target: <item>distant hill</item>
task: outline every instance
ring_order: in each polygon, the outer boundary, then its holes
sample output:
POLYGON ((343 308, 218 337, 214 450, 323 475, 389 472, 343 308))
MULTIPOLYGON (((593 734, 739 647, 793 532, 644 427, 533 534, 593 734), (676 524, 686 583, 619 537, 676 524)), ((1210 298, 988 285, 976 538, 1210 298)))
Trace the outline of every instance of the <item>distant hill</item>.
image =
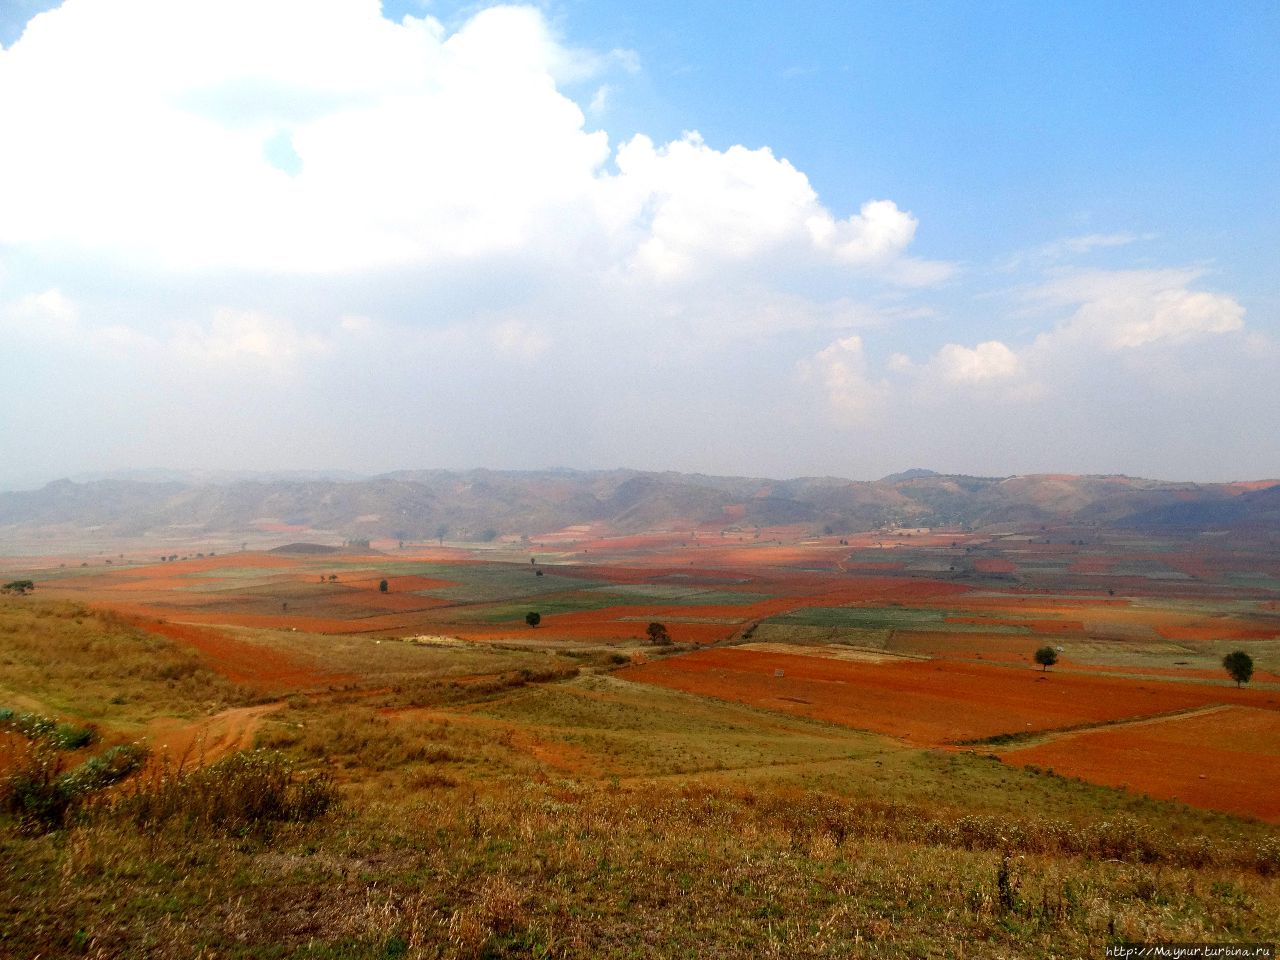
POLYGON ((324 531, 344 540, 437 538, 485 539, 504 534, 538 534, 597 521, 622 532, 690 523, 745 527, 806 523, 816 532, 848 533, 899 524, 974 528, 1021 527, 1061 523, 1161 530, 1260 529, 1280 531, 1280 481, 1213 484, 1159 481, 1119 476, 1034 475, 996 478, 944 475, 916 468, 872 482, 823 477, 782 480, 627 470, 557 471, 402 471, 370 478, 232 478, 224 481, 114 478, 82 482, 59 480, 36 490, 0 493, 0 531, 6 538, 38 536, 41 530, 93 529, 100 534, 132 537, 184 531, 195 536, 324 531))

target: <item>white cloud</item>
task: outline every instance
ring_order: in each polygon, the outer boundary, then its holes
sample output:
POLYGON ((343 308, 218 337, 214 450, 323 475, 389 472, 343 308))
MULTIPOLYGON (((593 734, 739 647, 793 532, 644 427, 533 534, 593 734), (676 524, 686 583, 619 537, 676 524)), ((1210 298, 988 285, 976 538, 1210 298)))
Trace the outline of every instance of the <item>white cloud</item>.
POLYGON ((1151 235, 1140 236, 1129 233, 1115 233, 1107 234, 1096 233, 1066 238, 1041 247, 1041 254, 1048 258, 1058 258, 1069 255, 1083 255, 1098 249, 1114 248, 1129 245, 1141 239, 1151 239, 1151 235))
MULTIPOLYGON (((376 0, 185 0, 74 0, 35 19, 20 41, 0 54, 0 130, 15 149, 0 151, 0 242, 54 257, 76 252, 147 270, 319 273, 407 266, 432 267, 495 256, 578 262, 585 250, 608 266, 662 279, 685 277, 786 249, 790 256, 868 269, 895 283, 935 282, 940 268, 905 263, 917 220, 886 199, 869 203, 856 215, 840 220, 820 204, 806 177, 767 148, 714 150, 693 133, 665 146, 636 135, 617 150, 614 173, 607 134, 587 129, 583 112, 559 85, 639 70, 634 52, 577 50, 560 42, 534 7, 484 8, 452 34, 431 17, 386 21, 376 0)), ((611 85, 597 82, 591 109, 604 109, 611 85)))
POLYGON ((821 204, 806 176, 766 147, 752 149, 737 145, 722 151, 710 148, 696 132, 686 132, 681 139, 659 147, 642 134, 621 145, 616 155, 618 174, 603 183, 599 201, 602 221, 617 234, 638 231, 633 266, 643 274, 665 281, 701 278, 724 264, 752 261, 785 252, 787 256, 876 271, 882 279, 913 285, 932 284, 950 275, 950 265, 907 260, 902 256, 915 235, 917 219, 888 200, 869 201, 859 213, 839 221, 821 204))
MULTIPOLYGON (((816 356, 813 365, 827 385, 828 401, 835 412, 864 414, 872 402, 932 409, 963 392, 967 400, 976 397, 972 388, 982 387, 985 400, 1010 410, 1053 398, 1068 398, 1086 381, 1092 390, 1110 378, 1118 395, 1141 388, 1175 394, 1194 387, 1213 371, 1198 371, 1205 349, 1189 350, 1190 345, 1243 330, 1244 307, 1228 295, 1193 289, 1203 271, 1188 268, 1064 273, 1024 294, 1037 309, 1031 316, 1067 310, 1061 321, 1020 346, 993 339, 970 346, 947 342, 924 363, 916 363, 904 352, 891 353, 884 367, 890 379, 878 379, 868 368, 860 338, 835 342, 816 356)), ((1266 348, 1243 336, 1237 349, 1247 355, 1266 348)))
POLYGON ((941 348, 932 363, 941 377, 950 383, 961 384, 973 384, 991 381, 1007 380, 1020 372, 1021 364, 1016 353, 1000 341, 987 341, 970 348, 955 344, 948 344, 941 348))
POLYGON ((819 211, 807 219, 805 224, 818 249, 830 250, 837 258, 853 264, 861 264, 886 260, 904 251, 913 238, 918 224, 915 217, 900 210, 891 200, 876 200, 865 203, 858 214, 838 222, 825 211, 819 211))
POLYGON ((818 379, 825 392, 826 399, 832 411, 842 419, 855 422, 865 421, 875 408, 883 402, 886 396, 885 383, 870 380, 867 370, 868 366, 861 337, 854 335, 836 341, 817 353, 811 362, 802 368, 802 373, 818 379))
POLYGON ((290 323, 260 312, 224 308, 215 312, 208 327, 189 327, 178 334, 171 344, 178 356, 197 363, 221 366, 236 366, 247 363, 271 368, 278 371, 289 369, 306 356, 329 352, 332 344, 327 338, 314 334, 301 333, 290 323))
POLYGON ((352 0, 317 5, 301 0, 166 3, 161 0, 103 0, 94 4, 70 3, 35 20, 20 43, 0 54, 0 126, 9 142, 26 146, 0 154, 0 240, 49 248, 80 248, 145 266, 307 271, 353 269, 510 249, 528 241, 545 210, 583 199, 609 150, 604 135, 584 131, 581 111, 555 88, 552 72, 566 57, 537 12, 523 7, 484 10, 450 37, 435 20, 406 18, 399 26, 381 19, 376 1, 352 0), (299 161, 295 176, 280 171, 266 154, 286 136, 299 161))
POLYGON ((1045 304, 1075 308, 1062 325, 1045 336, 1050 342, 1087 341, 1109 350, 1133 349, 1158 344, 1178 344, 1204 337, 1241 331, 1245 309, 1230 295, 1193 290, 1191 286, 1203 273, 1196 269, 1157 269, 1145 270, 1080 272, 1058 278, 1032 291, 1032 298, 1045 304))
POLYGON ((802 239, 803 215, 817 203, 807 178, 784 160, 777 159, 768 148, 752 150, 737 145, 722 152, 708 147, 697 133, 686 133, 681 140, 657 148, 647 136, 637 136, 619 148, 616 160, 620 174, 606 183, 602 199, 606 222, 620 230, 640 228, 644 234, 637 245, 637 265, 661 279, 683 278, 719 260, 742 260, 802 239))
POLYGON ((608 106, 609 101, 613 91, 611 86, 607 84, 601 84, 595 91, 591 99, 588 109, 593 116, 601 114, 605 112, 608 106))
POLYGON ((51 288, 39 293, 28 294, 6 307, 3 314, 7 328, 13 333, 22 334, 38 339, 67 340, 75 337, 80 331, 79 310, 77 305, 56 288, 51 288))
POLYGON ((7 336, 30 343, 76 350, 120 350, 146 351, 155 345, 150 338, 123 324, 89 325, 82 321, 80 305, 57 288, 50 288, 39 293, 29 294, 7 304, 0 304, 0 328, 7 336))

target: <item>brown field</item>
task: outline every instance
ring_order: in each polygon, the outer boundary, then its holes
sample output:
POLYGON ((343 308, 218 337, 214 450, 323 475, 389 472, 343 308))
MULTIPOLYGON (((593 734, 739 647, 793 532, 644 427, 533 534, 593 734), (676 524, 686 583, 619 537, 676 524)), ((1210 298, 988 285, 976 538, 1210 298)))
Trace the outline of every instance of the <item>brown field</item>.
POLYGON ((351 682, 352 675, 325 671, 316 663, 303 662, 274 649, 240 640, 221 630, 164 621, 135 620, 133 624, 144 630, 164 636, 197 650, 211 667, 231 681, 264 690, 284 690, 306 688, 351 682))
POLYGON ((1077 675, 943 661, 917 661, 871 664, 729 648, 707 651, 626 668, 618 674, 627 679, 801 715, 892 736, 919 745, 941 745, 1168 713, 1226 702, 1280 711, 1280 693, 1077 675))
POLYGON ((1049 768, 1059 775, 1079 777, 1201 807, 1252 816, 1280 824, 1280 715, 1274 711, 1231 706, 1188 716, 1062 735, 1043 743, 1003 754, 1008 763, 1049 768))

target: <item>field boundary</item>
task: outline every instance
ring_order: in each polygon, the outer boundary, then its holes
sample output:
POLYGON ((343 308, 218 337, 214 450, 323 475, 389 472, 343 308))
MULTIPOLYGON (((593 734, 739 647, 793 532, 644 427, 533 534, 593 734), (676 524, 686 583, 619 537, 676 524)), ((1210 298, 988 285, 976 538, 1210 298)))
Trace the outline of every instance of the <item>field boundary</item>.
POLYGON ((1196 707, 1132 718, 1126 718, 1041 731, 998 734, 989 737, 948 743, 951 747, 975 746, 1011 747, 1010 752, 1047 742, 1075 737, 1102 730, 1156 724, 1202 715, 1209 715, 1231 709, 1239 705, 1225 704, 1210 704, 1196 707))

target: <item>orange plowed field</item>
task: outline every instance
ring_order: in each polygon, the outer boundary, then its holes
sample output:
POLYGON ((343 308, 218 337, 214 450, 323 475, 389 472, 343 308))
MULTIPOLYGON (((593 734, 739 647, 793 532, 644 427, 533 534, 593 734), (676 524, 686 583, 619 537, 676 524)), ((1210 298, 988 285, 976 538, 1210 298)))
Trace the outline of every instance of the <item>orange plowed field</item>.
POLYGON ((156 633, 199 651, 212 669, 233 681, 262 689, 277 691, 308 688, 328 684, 348 682, 354 678, 347 675, 323 671, 314 665, 300 662, 277 651, 232 637, 221 631, 198 626, 161 621, 137 620, 136 625, 149 632, 156 633))
POLYGON ((1189 709, 1216 703, 1234 703, 1280 710, 1280 693, 1218 686, 1136 681, 1093 675, 1044 674, 1034 670, 941 660, 870 664, 726 648, 698 652, 626 668, 617 674, 627 679, 809 717, 881 733, 921 745, 937 745, 1013 733, 1058 729, 1189 709))
POLYGON ((1280 714, 1270 710, 1229 707, 1217 711, 1153 722, 1063 735, 1049 742, 1004 754, 1007 762, 1051 768, 1057 773, 1142 792, 1166 799, 1176 799, 1195 806, 1258 817, 1271 822, 1280 822, 1280 714))

